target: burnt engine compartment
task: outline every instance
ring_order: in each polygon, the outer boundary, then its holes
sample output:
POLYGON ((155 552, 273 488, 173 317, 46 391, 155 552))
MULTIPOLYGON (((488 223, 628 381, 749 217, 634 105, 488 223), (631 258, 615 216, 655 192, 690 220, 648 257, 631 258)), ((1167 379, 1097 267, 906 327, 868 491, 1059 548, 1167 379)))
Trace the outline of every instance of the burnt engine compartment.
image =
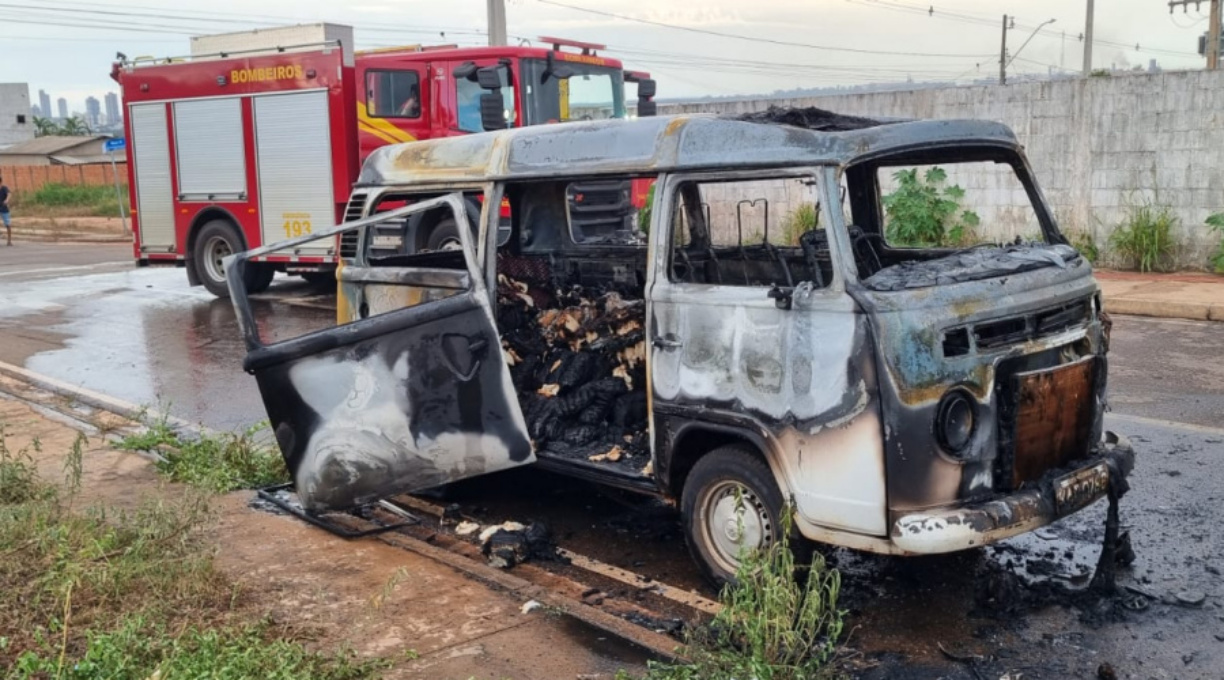
POLYGON ((537 454, 592 464, 613 466, 624 472, 647 474, 649 459, 645 362, 644 289, 633 262, 615 263, 615 258, 584 262, 565 261, 543 256, 512 256, 498 255, 497 320, 505 359, 537 454))

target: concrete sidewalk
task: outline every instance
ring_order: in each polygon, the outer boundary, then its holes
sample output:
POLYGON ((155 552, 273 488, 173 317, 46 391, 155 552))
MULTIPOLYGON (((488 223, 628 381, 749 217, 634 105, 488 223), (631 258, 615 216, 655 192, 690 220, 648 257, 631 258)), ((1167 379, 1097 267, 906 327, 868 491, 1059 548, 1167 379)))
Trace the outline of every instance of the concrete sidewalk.
POLYGON ((1111 313, 1183 319, 1224 321, 1224 276, 1194 273, 1152 274, 1099 270, 1094 273, 1101 287, 1105 310, 1111 313))

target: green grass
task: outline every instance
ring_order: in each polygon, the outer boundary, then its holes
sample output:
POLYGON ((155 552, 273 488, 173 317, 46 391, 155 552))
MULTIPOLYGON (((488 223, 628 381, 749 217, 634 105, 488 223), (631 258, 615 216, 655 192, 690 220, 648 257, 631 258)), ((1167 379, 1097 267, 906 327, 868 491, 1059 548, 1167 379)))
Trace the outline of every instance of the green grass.
POLYGON ((240 590, 214 567, 208 533, 208 495, 188 489, 169 500, 149 500, 128 511, 96 506, 77 509, 83 445, 79 438, 65 459, 63 485, 50 484, 38 475, 31 450, 10 451, 0 428, 0 670, 4 679, 51 678, 145 679, 156 678, 312 678, 342 680, 376 677, 385 664, 382 660, 357 661, 351 653, 321 653, 308 650, 283 629, 240 607, 240 590))
POLYGON ((1206 218, 1205 222, 1211 231, 1221 238, 1220 242, 1213 253, 1209 257, 1209 261, 1210 269, 1215 273, 1220 274, 1224 274, 1224 213, 1215 213, 1206 218))
MULTIPOLYGON (((14 211, 36 215, 43 214, 54 216, 87 216, 118 217, 119 201, 112 185, 72 185, 57 183, 48 183, 31 193, 15 193, 12 201, 14 211)), ((120 190, 126 205, 128 193, 126 185, 121 185, 120 190)))
POLYGON ((1084 231, 1072 231, 1065 234, 1071 246, 1075 248, 1082 256, 1092 264, 1096 264, 1100 258, 1100 252, 1093 236, 1090 232, 1084 231))
POLYGON ((170 480, 217 493, 223 493, 239 489, 258 488, 288 481, 289 475, 279 451, 272 446, 260 441, 259 435, 268 429, 267 423, 260 423, 241 431, 213 436, 204 435, 194 439, 181 437, 164 419, 148 424, 145 432, 122 439, 116 446, 124 450, 157 453, 160 457, 156 464, 157 469, 170 480))
POLYGON ((1175 247, 1172 233, 1179 220, 1168 207, 1143 203, 1129 208, 1126 216, 1110 237, 1110 244, 1113 250, 1123 261, 1125 266, 1144 272, 1157 271, 1169 271, 1172 267, 1172 257, 1175 247))
MULTIPOLYGON (((840 590, 840 573, 818 555, 808 567, 796 565, 793 551, 785 540, 743 557, 734 582, 725 586, 720 596, 723 608, 710 624, 692 633, 683 653, 691 662, 687 664, 650 664, 645 680, 795 680, 834 677, 837 673, 829 666, 838 650, 838 642, 842 633, 844 612, 837 607, 840 590)), ((789 522, 784 522, 783 537, 790 534, 789 522)))

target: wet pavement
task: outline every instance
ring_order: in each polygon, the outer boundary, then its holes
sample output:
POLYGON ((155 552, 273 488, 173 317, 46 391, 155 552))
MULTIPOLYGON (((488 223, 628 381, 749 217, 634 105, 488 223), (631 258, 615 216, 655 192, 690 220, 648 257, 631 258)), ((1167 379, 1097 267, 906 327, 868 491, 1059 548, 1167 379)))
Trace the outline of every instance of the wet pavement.
MULTIPOLYGON (((897 559, 836 551, 831 555, 844 573, 843 604, 850 609, 856 674, 865 677, 1031 678, 1096 677, 1102 664, 1110 664, 1120 678, 1224 678, 1224 533, 1219 530, 1224 483, 1224 421, 1224 324, 1118 317, 1114 325, 1109 428, 1131 437, 1139 454, 1130 492, 1122 501, 1122 521, 1131 532, 1137 561, 1118 575, 1127 595, 1100 603, 1067 592, 1084 588, 1100 547, 1104 502, 1040 532, 983 550, 943 557, 897 559)), ((131 269, 127 249, 62 246, 64 258, 26 251, 22 259, 0 250, 0 360, 137 403, 167 406, 176 415, 224 430, 247 425, 265 417, 254 379, 241 372, 242 347, 229 302, 187 286, 182 269, 131 269)), ((550 524, 563 547, 671 584, 711 594, 688 559, 673 508, 528 469, 470 482, 449 491, 465 512, 489 521, 541 519, 550 524)), ((331 324, 330 296, 296 279, 278 276, 270 292, 257 297, 256 312, 268 338, 290 337, 331 324)))

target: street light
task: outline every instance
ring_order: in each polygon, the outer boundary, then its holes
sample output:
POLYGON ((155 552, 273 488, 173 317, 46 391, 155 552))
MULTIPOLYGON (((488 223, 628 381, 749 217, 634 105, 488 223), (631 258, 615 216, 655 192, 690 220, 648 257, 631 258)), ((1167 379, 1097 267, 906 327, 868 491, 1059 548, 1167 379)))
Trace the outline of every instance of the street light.
POLYGON ((1041 30, 1046 26, 1055 23, 1056 19, 1052 18, 1037 26, 1026 40, 1016 51, 1007 62, 1005 66, 1009 66, 1015 59, 1018 55, 1036 35, 1041 30))

